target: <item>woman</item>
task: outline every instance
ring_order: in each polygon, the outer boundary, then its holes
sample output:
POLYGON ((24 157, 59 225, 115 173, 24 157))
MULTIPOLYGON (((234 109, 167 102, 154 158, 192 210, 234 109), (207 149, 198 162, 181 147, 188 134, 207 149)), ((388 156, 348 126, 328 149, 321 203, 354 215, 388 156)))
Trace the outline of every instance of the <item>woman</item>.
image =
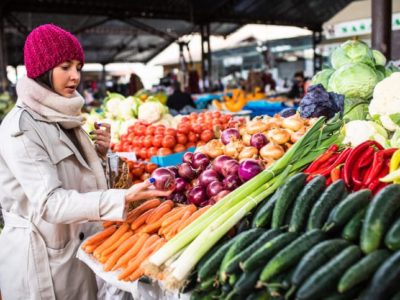
POLYGON ((82 129, 83 120, 80 113, 84 100, 76 91, 80 78, 80 72, 84 62, 83 51, 79 42, 73 35, 54 25, 43 25, 33 30, 26 39, 24 50, 24 59, 28 77, 20 79, 17 85, 18 100, 15 108, 6 116, 0 128, 0 202, 4 216, 5 226, 0 236, 0 288, 3 299, 95 299, 97 290, 95 278, 92 272, 75 257, 79 244, 93 232, 94 223, 88 221, 113 220, 123 220, 126 212, 126 207, 129 202, 159 196, 165 196, 167 193, 149 189, 150 181, 136 185, 127 190, 107 190, 105 175, 99 156, 104 158, 109 147, 110 137, 110 126, 105 124, 98 126, 94 133, 95 148, 82 129))

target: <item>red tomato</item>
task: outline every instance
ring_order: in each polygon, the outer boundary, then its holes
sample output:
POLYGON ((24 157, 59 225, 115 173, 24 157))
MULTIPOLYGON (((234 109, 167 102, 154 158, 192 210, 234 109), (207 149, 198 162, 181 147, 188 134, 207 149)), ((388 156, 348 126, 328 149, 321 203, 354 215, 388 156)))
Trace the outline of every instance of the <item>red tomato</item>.
POLYGON ((131 133, 127 135, 126 140, 131 142, 135 140, 136 137, 134 133, 131 133))
POLYGON ((190 125, 185 123, 181 123, 178 125, 177 132, 183 134, 188 134, 190 131, 190 125))
POLYGON ((204 118, 205 116, 205 114, 203 113, 199 113, 198 116, 198 118, 204 118))
POLYGON ((148 148, 152 146, 153 140, 153 136, 149 135, 146 135, 143 142, 144 147, 148 148))
POLYGON ((212 122, 213 125, 221 125, 221 123, 219 119, 213 119, 212 122))
POLYGON ((136 126, 135 131, 136 135, 144 136, 143 135, 145 134, 146 130, 146 126, 142 124, 140 124, 136 126))
POLYGON ((128 134, 134 132, 135 126, 131 125, 130 127, 129 125, 127 132, 128 134))
POLYGON ((204 124, 205 122, 205 118, 204 117, 200 117, 197 119, 197 123, 200 124, 204 124))
POLYGON ((198 141, 198 135, 193 132, 191 132, 188 134, 188 138, 189 142, 193 142, 194 143, 198 141))
POLYGON ((139 152, 140 157, 144 159, 147 157, 147 149, 145 148, 141 148, 139 152))
POLYGON ((158 156, 165 156, 173 153, 171 149, 167 148, 160 148, 157 153, 158 156))
POLYGON ((166 136, 167 135, 175 136, 176 134, 176 130, 173 128, 167 128, 165 132, 166 136))
POLYGON ((214 132, 210 130, 206 130, 201 133, 200 137, 202 141, 207 142, 214 138, 214 132))
POLYGON ((183 118, 182 116, 181 122, 184 123, 190 123, 190 118, 186 116, 184 116, 183 118))
POLYGON ((148 153, 149 157, 156 156, 157 154, 158 148, 154 147, 150 147, 148 150, 148 153))
POLYGON ((197 113, 193 112, 191 112, 189 116, 191 119, 197 119, 198 116, 197 113))
POLYGON ((158 148, 161 147, 163 138, 163 135, 158 134, 154 136, 153 139, 153 146, 158 148))
POLYGON ((217 111, 213 111, 215 112, 212 112, 212 117, 215 118, 219 118, 221 116, 221 112, 217 111))
POLYGON ((190 143, 187 143, 186 147, 187 145, 187 148, 196 147, 196 143, 192 142, 188 142, 190 143))
POLYGON ((132 149, 132 153, 133 152, 136 154, 138 154, 140 150, 140 147, 133 147, 132 149))
POLYGON ((195 133, 200 134, 202 132, 202 128, 200 124, 192 124, 192 131, 195 133))
POLYGON ((176 144, 176 140, 174 136, 170 135, 166 135, 163 139, 162 141, 162 145, 164 148, 168 148, 173 149, 176 144))
POLYGON ((136 166, 132 168, 131 173, 133 177, 137 177, 137 178, 141 176, 144 172, 144 168, 140 165, 136 165, 136 166))
POLYGON ((164 135, 165 131, 165 128, 161 127, 157 127, 155 130, 154 135, 164 135))
POLYGON ((206 113, 205 111, 205 117, 207 117, 211 118, 212 116, 212 112, 211 111, 207 111, 206 113))
POLYGON ((120 140, 121 142, 127 139, 127 134, 123 134, 120 136, 120 140))
POLYGON ((186 144, 188 140, 186 135, 184 134, 182 134, 178 133, 177 136, 177 143, 180 144, 184 145, 186 144))
POLYGON ((186 150, 186 147, 184 145, 180 144, 176 144, 173 150, 175 153, 180 152, 182 152, 186 150))
POLYGON ((145 169, 148 174, 151 174, 154 170, 158 168, 157 164, 151 163, 149 163, 145 165, 145 169))
POLYGON ((154 135, 154 133, 156 129, 156 127, 154 126, 148 126, 146 129, 146 135, 154 135))

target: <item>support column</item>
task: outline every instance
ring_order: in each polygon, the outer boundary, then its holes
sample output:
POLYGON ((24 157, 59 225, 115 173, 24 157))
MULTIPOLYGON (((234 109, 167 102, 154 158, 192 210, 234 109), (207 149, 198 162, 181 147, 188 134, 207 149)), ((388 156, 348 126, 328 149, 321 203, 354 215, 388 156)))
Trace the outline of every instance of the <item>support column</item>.
POLYGON ((373 48, 382 52, 389 61, 391 58, 391 44, 392 4, 392 0, 372 0, 372 48, 373 48))
POLYGON ((103 64, 102 65, 101 81, 100 86, 101 95, 103 98, 106 97, 106 70, 105 66, 107 65, 103 64))
POLYGON ((208 88, 209 90, 211 86, 212 64, 211 54, 210 39, 210 25, 208 24, 201 24, 200 26, 201 38, 201 43, 202 59, 201 63, 202 69, 202 76, 203 82, 208 79, 209 84, 208 88))
POLYGON ((322 32, 320 31, 313 31, 312 39, 313 55, 313 68, 314 74, 322 69, 323 59, 322 55, 318 54, 316 50, 317 50, 317 46, 322 40, 322 32))
POLYGON ((3 12, 0 7, 0 85, 3 91, 7 90, 8 85, 7 74, 6 68, 7 68, 6 47, 5 43, 6 41, 5 37, 4 26, 5 20, 3 12))

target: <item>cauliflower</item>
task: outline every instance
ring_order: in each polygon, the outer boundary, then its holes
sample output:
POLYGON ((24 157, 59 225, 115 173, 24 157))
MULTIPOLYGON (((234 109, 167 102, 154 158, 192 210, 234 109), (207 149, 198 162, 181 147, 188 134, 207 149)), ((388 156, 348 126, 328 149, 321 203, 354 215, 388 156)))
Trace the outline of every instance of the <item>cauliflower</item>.
POLYGON ((394 131, 400 127, 400 72, 395 72, 388 77, 377 84, 374 90, 373 94, 373 98, 369 106, 369 112, 371 116, 375 119, 379 119, 383 126, 390 131, 394 131))
POLYGON ((343 143, 352 146, 350 147, 355 147, 360 144, 368 140, 374 140, 380 143, 383 147, 387 148, 389 147, 388 140, 388 136, 386 131, 383 127, 376 123, 372 121, 355 120, 355 121, 348 122, 345 126, 345 137, 343 143))
POLYGON ((168 108, 160 103, 157 99, 153 97, 149 97, 144 104, 141 105, 138 110, 138 119, 141 120, 151 123, 154 123, 158 121, 162 118, 164 114, 168 113, 168 108))

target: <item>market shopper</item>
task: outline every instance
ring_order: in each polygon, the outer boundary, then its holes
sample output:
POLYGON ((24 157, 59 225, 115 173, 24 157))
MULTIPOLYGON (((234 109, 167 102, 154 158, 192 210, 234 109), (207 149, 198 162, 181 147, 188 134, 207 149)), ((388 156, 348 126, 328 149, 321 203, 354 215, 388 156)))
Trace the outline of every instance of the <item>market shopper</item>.
POLYGON ((127 190, 108 189, 101 160, 108 152, 110 140, 110 126, 100 123, 94 133, 94 146, 81 127, 83 120, 80 113, 85 100, 76 92, 84 59, 82 47, 76 37, 54 25, 47 24, 38 27, 31 32, 25 41, 24 54, 27 77, 20 79, 17 85, 18 102, 16 106, 6 117, 0 127, 0 202, 4 216, 5 226, 0 236, 0 289, 3 299, 96 299, 97 288, 94 273, 75 257, 80 243, 98 228, 98 223, 88 221, 113 220, 123 220, 128 202, 166 195, 166 192, 152 190, 150 182, 138 184, 127 190))

